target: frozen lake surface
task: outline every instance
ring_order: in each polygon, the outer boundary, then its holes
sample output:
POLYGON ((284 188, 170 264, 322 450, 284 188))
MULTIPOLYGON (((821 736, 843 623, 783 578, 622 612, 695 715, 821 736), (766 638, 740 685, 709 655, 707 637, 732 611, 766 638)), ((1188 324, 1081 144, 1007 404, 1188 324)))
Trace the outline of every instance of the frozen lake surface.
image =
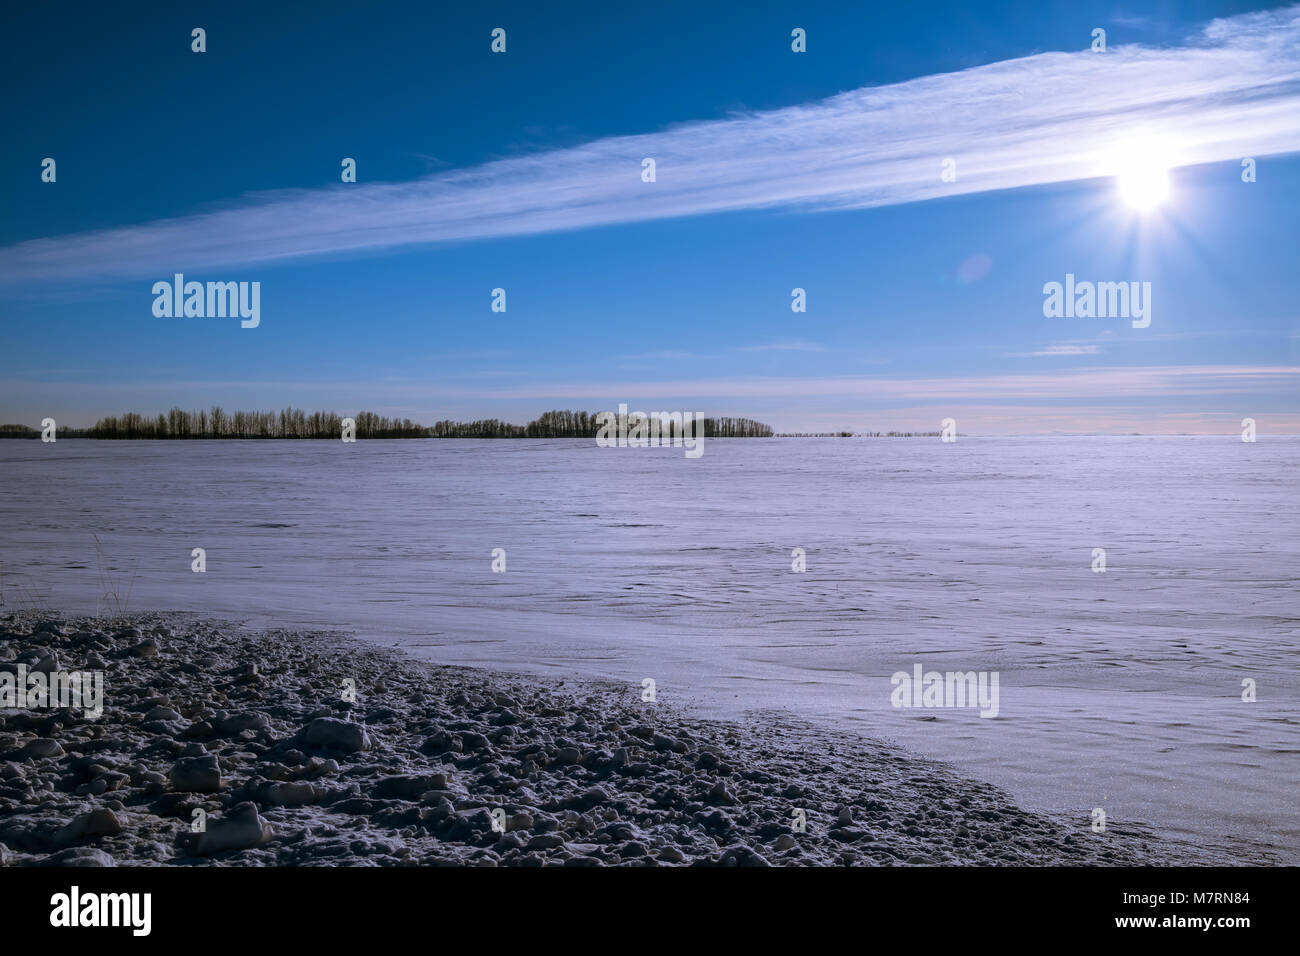
POLYGON ((1300 439, 1263 437, 1252 445, 1234 438, 1082 438, 707 440, 703 458, 687 460, 680 449, 600 449, 592 441, 190 442, 0 441, 0 570, 7 607, 33 602, 74 613, 104 610, 94 535, 131 610, 185 610, 262 625, 338 628, 436 660, 528 672, 626 680, 632 694, 653 677, 659 697, 707 714, 760 720, 775 708, 852 732, 891 739, 1003 786, 1027 806, 1072 812, 1086 829, 1093 807, 1103 807, 1111 824, 1146 820, 1186 838, 1240 843, 1244 863, 1254 844, 1279 846, 1288 861, 1300 863, 1300 518, 1297 514, 1300 439), (983 720, 974 709, 895 709, 890 676, 920 663, 925 670, 998 672, 1000 715, 983 720), (206 548, 207 573, 191 572, 191 548, 206 548), (507 573, 491 573, 494 548, 506 549, 507 573), (806 549, 807 572, 791 572, 793 548, 806 549), (1258 701, 1241 701, 1245 678, 1256 681, 1258 701), (1093 572, 1093 548, 1105 548, 1107 570, 1093 572))

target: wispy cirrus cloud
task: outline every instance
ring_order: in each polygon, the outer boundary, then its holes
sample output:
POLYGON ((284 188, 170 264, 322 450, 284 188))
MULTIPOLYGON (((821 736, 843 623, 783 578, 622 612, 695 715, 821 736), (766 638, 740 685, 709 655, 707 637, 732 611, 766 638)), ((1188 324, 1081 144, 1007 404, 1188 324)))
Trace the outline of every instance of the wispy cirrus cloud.
POLYGON ((1099 177, 1113 172, 1112 149, 1137 130, 1171 145, 1176 164, 1194 164, 1300 151, 1300 7, 1215 20, 1180 47, 1119 46, 1101 55, 1090 51, 1044 53, 886 86, 855 90, 815 103, 676 126, 658 132, 605 138, 582 146, 515 157, 410 181, 255 194, 228 209, 114 229, 31 240, 0 249, 0 283, 29 279, 155 276, 175 271, 361 253, 419 244, 503 237, 739 210, 788 207, 816 210, 890 205, 953 195, 1099 177), (640 181, 642 157, 657 159, 657 183, 640 181), (949 156, 956 161, 957 181, 942 182, 939 162, 949 156))
POLYGON ((824 346, 804 340, 785 340, 776 342, 737 347, 737 351, 750 352, 783 351, 808 352, 817 352, 826 351, 824 346))
POLYGON ((1098 345, 1062 344, 1049 346, 1039 350, 1028 352, 1006 353, 1006 357, 1022 358, 1027 357, 1046 357, 1096 355, 1098 351, 1098 345))
POLYGON ((679 350, 658 350, 652 352, 632 354, 623 356, 628 359, 637 360, 669 361, 682 360, 693 360, 705 357, 695 353, 679 350))
POLYGON ((480 397, 534 399, 548 398, 601 399, 625 395, 640 399, 705 398, 805 398, 843 395, 877 402, 926 401, 1000 401, 1197 396, 1278 392, 1295 389, 1300 382, 1300 366, 1187 365, 1068 369, 1050 372, 938 378, 837 377, 746 377, 650 381, 558 382, 521 383, 480 397))
POLYGON ((14 380, 0 383, 0 402, 11 392, 16 396, 42 389, 107 396, 155 393, 161 396, 196 390, 216 393, 260 391, 272 396, 270 402, 301 401, 304 394, 345 395, 361 400, 410 403, 431 400, 542 400, 567 399, 584 401, 718 399, 775 399, 844 396, 871 402, 1007 401, 1128 398, 1262 394, 1294 390, 1300 382, 1300 366, 1189 365, 1082 368, 1012 374, 973 375, 942 378, 754 376, 647 380, 629 379, 518 382, 504 387, 481 388, 461 382, 277 381, 185 381, 169 380, 119 382, 14 380))

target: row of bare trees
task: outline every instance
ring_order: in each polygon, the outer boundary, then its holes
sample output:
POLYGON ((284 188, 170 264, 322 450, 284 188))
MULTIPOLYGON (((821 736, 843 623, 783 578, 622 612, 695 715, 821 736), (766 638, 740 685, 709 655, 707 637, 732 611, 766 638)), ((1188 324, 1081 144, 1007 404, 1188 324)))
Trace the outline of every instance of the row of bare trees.
MULTIPOLYGON (((132 412, 101 418, 93 427, 83 429, 59 428, 57 437, 135 440, 243 439, 338 439, 342 433, 343 417, 334 412, 306 412, 302 409, 289 407, 278 411, 227 411, 218 405, 206 410, 188 411, 175 407, 152 418, 132 412)), ((413 423, 409 418, 395 419, 364 411, 353 415, 358 439, 432 438, 593 438, 599 429, 597 412, 555 410, 546 412, 525 426, 492 419, 467 422, 440 421, 431 427, 413 423)), ((704 435, 711 437, 770 437, 773 433, 770 426, 745 418, 704 418, 704 435)), ((38 438, 40 430, 22 425, 0 425, 0 437, 38 438)))
POLYGON ((772 437, 773 429, 769 426, 751 419, 730 417, 714 418, 706 418, 704 420, 704 433, 709 437, 772 437))

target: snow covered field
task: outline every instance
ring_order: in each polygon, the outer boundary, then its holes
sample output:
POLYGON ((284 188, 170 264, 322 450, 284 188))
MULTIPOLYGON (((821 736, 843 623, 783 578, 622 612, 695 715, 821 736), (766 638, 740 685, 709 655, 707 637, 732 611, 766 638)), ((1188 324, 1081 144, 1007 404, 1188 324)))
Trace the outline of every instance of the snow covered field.
POLYGON ((7 608, 43 604, 66 612, 180 610, 286 627, 337 627, 438 660, 539 673, 654 681, 658 698, 686 703, 702 714, 734 716, 781 708, 845 731, 887 738, 1004 787, 1029 807, 1157 824, 1185 838, 1240 842, 1242 862, 1251 862, 1250 844, 1275 845, 1300 863, 1300 543, 1296 500, 1300 439, 1263 436, 1252 445, 1236 438, 1045 438, 708 440, 703 458, 686 460, 679 449, 600 449, 592 441, 197 442, 0 441, 0 585, 7 608), (891 706, 891 674, 925 670, 998 673, 998 717, 982 719, 976 709, 902 709, 891 706), (206 549, 206 572, 191 571, 193 548, 206 549), (496 548, 506 549, 506 573, 491 570, 496 548), (795 548, 806 551, 806 572, 791 571, 795 548), (1244 679, 1254 680, 1259 700, 1242 701, 1244 679), (1106 572, 1094 572, 1094 548, 1105 548, 1106 572))

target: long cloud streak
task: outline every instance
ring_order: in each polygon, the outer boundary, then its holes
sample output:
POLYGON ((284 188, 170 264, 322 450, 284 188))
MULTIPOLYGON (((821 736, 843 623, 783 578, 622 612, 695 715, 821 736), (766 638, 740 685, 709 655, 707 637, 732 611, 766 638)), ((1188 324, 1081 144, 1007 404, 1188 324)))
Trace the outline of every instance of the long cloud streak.
POLYGON ((1168 49, 1122 46, 1106 52, 1046 53, 891 85, 847 92, 818 103, 671 127, 661 132, 602 139, 580 147, 506 159, 409 182, 284 191, 249 196, 236 208, 116 229, 27 241, 0 250, 0 282, 86 277, 151 276, 236 264, 263 263, 438 242, 521 235, 737 210, 790 207, 816 210, 890 205, 968 193, 1093 178, 1113 173, 1113 149, 1134 132, 1171 145, 1178 166, 1300 151, 1300 6, 1214 21, 1183 47, 1168 49), (641 159, 650 155, 657 161, 657 183, 641 182, 641 159), (940 181, 940 159, 956 159, 957 182, 940 181))
POLYGON ((378 401, 553 399, 614 403, 628 399, 676 401, 695 399, 846 397, 881 402, 981 401, 985 402, 1074 399, 1156 398, 1284 393, 1293 390, 1300 375, 1300 366, 1197 365, 1193 366, 1146 366, 1073 369, 1050 372, 945 378, 817 377, 740 377, 642 381, 566 382, 544 381, 491 388, 444 382, 177 381, 81 382, 27 380, 2 383, 0 393, 8 387, 23 395, 44 388, 61 393, 158 391, 168 396, 182 390, 224 391, 259 388, 283 396, 312 390, 327 395, 355 395, 378 401))

